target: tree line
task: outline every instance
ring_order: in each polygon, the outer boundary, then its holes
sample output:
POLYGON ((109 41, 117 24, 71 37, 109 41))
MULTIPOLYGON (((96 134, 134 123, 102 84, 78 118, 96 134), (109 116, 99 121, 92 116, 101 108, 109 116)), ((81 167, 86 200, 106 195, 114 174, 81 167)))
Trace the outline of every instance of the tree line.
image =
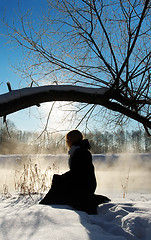
POLYGON ((135 130, 129 131, 121 129, 118 129, 118 130, 114 132, 109 132, 107 131, 103 133, 99 132, 101 131, 96 131, 91 134, 90 132, 87 136, 90 139, 90 143, 92 148, 92 152, 95 153, 119 153, 129 151, 137 152, 141 153, 150 152, 151 150, 151 138, 149 137, 148 136, 146 132, 142 130, 135 130))
MULTIPOLYGON (((0 126, 0 154, 32 154, 30 153, 38 154, 42 153, 43 154, 58 154, 67 153, 67 150, 65 141, 64 134, 60 133, 50 133, 45 131, 42 134, 37 132, 21 131, 17 129, 13 122, 9 121, 6 127, 1 121, 0 126)), ((151 152, 151 139, 144 130, 134 130, 130 131, 119 129, 114 132, 107 132, 109 131, 102 132, 98 130, 95 130, 86 134, 84 134, 85 138, 88 138, 90 142, 91 148, 92 153, 96 154, 105 153, 119 153, 129 151, 140 152, 144 153, 151 152)))

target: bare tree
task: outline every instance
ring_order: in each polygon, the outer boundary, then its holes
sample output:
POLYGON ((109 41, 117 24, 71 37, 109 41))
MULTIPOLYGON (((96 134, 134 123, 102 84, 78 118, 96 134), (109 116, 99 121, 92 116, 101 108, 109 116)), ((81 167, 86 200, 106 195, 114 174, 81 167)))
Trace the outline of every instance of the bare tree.
POLYGON ((32 22, 28 13, 23 15, 20 11, 20 25, 11 24, 4 21, 8 29, 8 36, 12 43, 23 49, 25 54, 24 63, 26 62, 26 68, 18 68, 19 71, 23 71, 28 80, 28 89, 15 91, 11 91, 0 99, 0 116, 4 116, 18 110, 47 101, 74 101, 87 103, 92 105, 99 105, 132 119, 137 121, 143 125, 148 133, 151 128, 151 83, 150 79, 151 59, 150 43, 151 37, 151 0, 88 0, 62 0, 54 1, 48 0, 48 11, 40 22, 40 26, 36 23, 32 22), (42 87, 43 83, 53 85, 48 87, 42 87), (35 88, 30 89, 35 84, 39 86, 35 88), (4 101, 4 97, 11 100, 4 101))

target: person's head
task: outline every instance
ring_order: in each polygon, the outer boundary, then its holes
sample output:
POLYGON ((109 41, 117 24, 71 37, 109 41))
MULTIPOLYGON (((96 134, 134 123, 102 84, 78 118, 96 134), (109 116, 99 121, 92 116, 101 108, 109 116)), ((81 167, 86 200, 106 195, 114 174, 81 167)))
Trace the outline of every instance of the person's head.
POLYGON ((71 146, 82 140, 83 140, 83 136, 81 132, 78 130, 71 130, 71 131, 67 133, 66 138, 66 142, 68 147, 71 148, 71 146))

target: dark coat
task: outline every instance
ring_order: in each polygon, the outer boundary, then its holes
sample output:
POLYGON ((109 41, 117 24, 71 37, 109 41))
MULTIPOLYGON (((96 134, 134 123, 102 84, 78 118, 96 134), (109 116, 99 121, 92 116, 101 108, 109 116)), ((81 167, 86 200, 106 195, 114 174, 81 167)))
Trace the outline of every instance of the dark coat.
MULTIPOLYGON (((96 202, 96 196, 94 194, 96 187, 96 180, 94 171, 94 167, 92 161, 92 156, 89 150, 90 146, 88 140, 83 140, 77 143, 71 147, 69 154, 70 154, 69 163, 69 171, 61 175, 54 174, 51 188, 44 198, 39 204, 58 204, 69 205, 75 208, 75 209, 87 212, 89 214, 97 214, 97 205, 100 204, 100 197, 96 202)), ((102 199, 101 195, 101 202, 103 202, 102 199)))
POLYGON ((94 171, 94 167, 92 161, 92 156, 89 150, 90 149, 90 145, 88 141, 89 140, 82 140, 82 141, 77 143, 77 144, 72 146, 69 153, 70 155, 69 161, 69 165, 70 171, 67 172, 62 176, 66 178, 68 182, 68 186, 70 190, 75 192, 77 194, 86 195, 90 195, 94 194, 96 187, 96 180, 94 171))

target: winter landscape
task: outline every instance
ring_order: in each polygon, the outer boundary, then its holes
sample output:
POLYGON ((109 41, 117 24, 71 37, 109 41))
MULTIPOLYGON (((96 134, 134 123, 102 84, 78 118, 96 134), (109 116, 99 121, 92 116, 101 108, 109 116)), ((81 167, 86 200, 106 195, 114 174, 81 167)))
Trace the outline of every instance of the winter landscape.
MULTIPOLYGON (((150 76, 151 60, 150 42, 151 38, 151 0, 145 0, 57 0, 25 0, 6 0, 0 2, 0 37, 1 51, 0 64, 1 68, 0 91, 0 130, 1 134, 0 141, 1 152, 0 159, 0 240, 122 240, 151 240, 151 153, 149 136, 151 136, 151 80, 150 76), (90 133, 100 131, 96 141, 99 147, 94 153, 108 153, 92 155, 95 168, 97 181, 96 193, 109 197, 112 201, 98 206, 97 215, 91 215, 64 205, 39 205, 40 201, 50 188, 53 174, 61 174, 68 170, 68 155, 40 155, 37 146, 39 146, 41 153, 60 153, 58 141, 51 141, 54 133, 65 133, 67 130, 81 128, 83 132, 90 133), (132 147, 128 137, 133 135, 132 140, 137 140, 146 145, 143 149, 132 147), (111 154, 107 152, 121 152, 118 148, 120 141, 114 145, 116 136, 121 138, 122 153, 127 145, 128 152, 117 154, 111 154), (29 144, 32 148, 35 142, 36 155, 29 155, 29 144), (145 142, 138 130, 143 127, 145 131, 145 142), (37 140, 29 141, 30 132, 34 132, 37 140), (101 149, 104 132, 106 149, 101 149), (123 130, 127 132, 126 138, 122 138, 123 130), (27 153, 27 155, 6 155, 10 154, 27 153), (9 125, 9 120, 13 121, 15 125, 9 125), (37 132, 42 136, 43 140, 38 137, 37 132), (43 152, 41 148, 45 148, 48 152, 43 152), (116 127, 120 130, 116 135, 116 127), (138 155, 137 152, 147 152, 138 155), (113 147, 109 151, 109 144, 113 147), (16 131, 15 124, 20 132, 16 131), (133 134, 129 136, 131 129, 133 134), (28 135, 23 131, 29 131, 28 135), (126 145, 122 142, 126 139, 126 145), (13 134, 15 129, 17 135, 13 134), (3 126, 5 122, 5 132, 3 126), (112 135, 106 133, 112 132, 112 135)), ((87 175, 86 184, 91 175, 87 175)))
MULTIPOLYGON (((42 194, 30 194, 30 190, 27 194, 25 185, 21 187, 21 182, 25 184, 25 178, 28 176, 30 179, 33 171, 41 177, 45 175, 45 184, 47 181, 49 187, 51 177, 55 173, 62 173, 68 169, 67 161, 68 155, 60 155, 56 156, 48 155, 32 155, 28 156, 18 155, 0 155, 1 190, 0 205, 0 239, 5 240, 28 239, 32 240, 43 239, 63 240, 67 239, 76 240, 108 240, 112 239, 119 240, 150 240, 151 236, 151 182, 150 178, 151 166, 151 154, 133 154, 127 153, 119 154, 93 155, 93 160, 95 167, 98 185, 96 193, 106 195, 111 198, 111 202, 104 204, 98 206, 98 215, 89 215, 84 212, 76 211, 68 206, 61 206, 53 205, 49 206, 39 205, 38 202, 42 198, 42 194)), ((38 186, 34 186, 28 185, 29 190, 33 188, 38 190, 38 186)))

